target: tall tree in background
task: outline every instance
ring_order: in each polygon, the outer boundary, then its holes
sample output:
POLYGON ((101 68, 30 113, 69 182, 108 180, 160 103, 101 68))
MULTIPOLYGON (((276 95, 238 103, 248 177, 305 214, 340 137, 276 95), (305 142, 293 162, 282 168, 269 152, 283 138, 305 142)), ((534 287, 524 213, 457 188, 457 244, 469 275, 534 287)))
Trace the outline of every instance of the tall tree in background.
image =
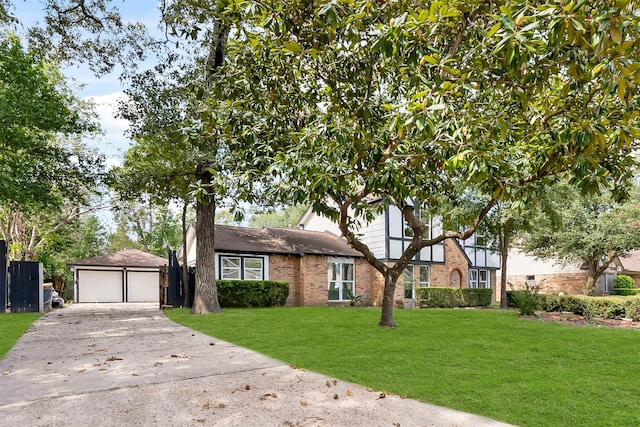
POLYGON ((51 234, 72 223, 84 212, 94 211, 97 207, 90 198, 97 192, 106 176, 103 170, 103 159, 87 149, 78 141, 83 136, 95 131, 95 118, 90 107, 77 99, 66 86, 64 80, 55 64, 40 59, 33 53, 24 49, 17 37, 5 32, 0 38, 0 172, 0 229, 2 238, 12 243, 16 255, 23 259, 32 260, 36 259, 38 249, 42 248, 51 234))
POLYGON ((160 256, 166 257, 168 249, 180 247, 182 239, 182 234, 179 215, 171 211, 167 205, 157 205, 152 202, 127 202, 121 201, 116 204, 114 212, 114 220, 122 237, 127 236, 118 243, 125 246, 119 247, 113 246, 119 242, 112 241, 111 250, 117 250, 133 247, 160 256))
POLYGON ((260 154, 272 160, 271 173, 279 178, 273 190, 290 202, 311 203, 314 210, 337 221, 345 238, 386 278, 380 325, 394 327, 393 310, 395 283, 409 261, 423 248, 450 238, 467 239, 498 202, 523 204, 532 185, 549 184, 554 176, 569 171, 573 182, 587 193, 607 187, 622 194, 630 178, 631 150, 638 135, 636 81, 640 79, 638 23, 635 1, 568 2, 542 1, 374 2, 355 0, 347 2, 280 2, 276 5, 236 2, 228 9, 247 11, 229 48, 229 81, 235 83, 224 102, 215 103, 211 110, 232 109, 228 134, 261 146, 260 154), (390 265, 380 261, 358 235, 362 223, 372 218, 384 204, 369 205, 369 196, 382 197, 386 204, 398 207, 415 235, 401 257, 390 265), (472 186, 485 200, 463 228, 448 230, 433 238, 422 237, 426 225, 416 216, 411 199, 418 200, 437 213, 443 199, 458 201, 466 195, 457 191, 461 184, 472 186))
MULTIPOLYGON (((213 95, 218 90, 213 77, 223 62, 229 27, 217 14, 211 12, 212 5, 207 2, 195 2, 184 0, 159 2, 162 15, 160 26, 164 31, 160 37, 152 39, 142 23, 125 21, 119 12, 117 3, 106 0, 95 0, 91 2, 76 0, 48 0, 44 2, 46 16, 42 25, 29 30, 30 41, 45 51, 55 52, 58 59, 65 61, 80 61, 88 63, 96 73, 101 74, 111 71, 117 65, 124 65, 128 68, 135 67, 149 53, 159 53, 161 62, 169 66, 184 67, 194 72, 193 79, 182 89, 195 95, 195 101, 201 101, 213 95)), ((197 226, 196 231, 198 243, 196 248, 199 266, 196 277, 196 293, 193 311, 199 313, 220 311, 216 290, 213 239, 216 200, 223 195, 229 181, 218 174, 221 163, 219 159, 223 153, 220 147, 225 143, 219 136, 215 127, 204 127, 198 116, 191 115, 193 104, 185 104, 178 110, 187 114, 184 118, 182 139, 172 141, 177 144, 187 137, 192 149, 189 154, 175 149, 167 150, 168 154, 177 158, 182 156, 194 162, 191 166, 190 175, 195 177, 196 191, 191 194, 196 205, 197 226)), ((154 135, 145 133, 147 147, 155 145, 154 135)), ((224 7, 226 2, 219 2, 220 7, 224 7)))
POLYGON ((632 250, 640 249, 640 193, 636 187, 631 198, 623 202, 616 202, 607 191, 600 195, 580 195, 573 187, 563 184, 554 187, 546 194, 546 203, 537 206, 546 206, 546 209, 532 208, 536 215, 528 233, 524 234, 517 242, 517 248, 540 259, 554 261, 563 265, 587 263, 588 267, 588 277, 584 288, 587 295, 595 292, 597 280, 616 258, 625 256, 632 250))

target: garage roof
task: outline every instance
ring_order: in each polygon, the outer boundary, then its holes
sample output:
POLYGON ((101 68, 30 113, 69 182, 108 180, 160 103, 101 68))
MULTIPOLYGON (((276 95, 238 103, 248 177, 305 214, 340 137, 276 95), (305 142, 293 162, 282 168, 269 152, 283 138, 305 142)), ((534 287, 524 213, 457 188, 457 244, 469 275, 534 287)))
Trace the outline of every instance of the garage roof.
POLYGON ((73 262, 68 264, 70 266, 84 266, 117 267, 139 267, 154 268, 168 263, 167 259, 135 249, 125 249, 117 252, 93 257, 73 262))

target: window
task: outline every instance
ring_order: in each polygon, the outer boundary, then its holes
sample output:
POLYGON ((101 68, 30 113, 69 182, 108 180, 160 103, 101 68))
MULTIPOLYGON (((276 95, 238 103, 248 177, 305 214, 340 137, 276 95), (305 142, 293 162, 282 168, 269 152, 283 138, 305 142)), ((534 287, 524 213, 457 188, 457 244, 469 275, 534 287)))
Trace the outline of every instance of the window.
POLYGON ((241 258, 237 257, 221 257, 221 279, 241 279, 241 258))
MULTIPOLYGON (((427 210, 419 207, 416 213, 417 218, 421 220, 425 225, 425 229, 423 235, 423 237, 427 238, 431 238, 431 219, 427 210)), ((411 239, 414 235, 413 230, 408 222, 404 219, 404 225, 403 236, 411 239)))
POLYGON ((602 275, 602 291, 607 293, 611 292, 612 288, 612 285, 615 278, 615 274, 610 274, 606 273, 602 275))
POLYGON ((225 280, 264 280, 264 259, 262 258, 245 257, 237 256, 220 256, 220 279, 225 280))
POLYGON ((354 265, 352 260, 344 260, 336 259, 329 262, 329 273, 328 296, 328 300, 333 301, 341 301, 348 300, 354 296, 355 296, 354 269, 354 265))
POLYGON ((469 288, 489 288, 491 287, 489 270, 470 269, 469 272, 469 288))
POLYGON ((405 269, 403 274, 404 284, 404 297, 407 299, 414 299, 414 265, 408 265, 405 269))
POLYGON ((421 265, 420 267, 419 284, 420 287, 426 287, 430 286, 430 270, 429 266, 425 265, 421 265))

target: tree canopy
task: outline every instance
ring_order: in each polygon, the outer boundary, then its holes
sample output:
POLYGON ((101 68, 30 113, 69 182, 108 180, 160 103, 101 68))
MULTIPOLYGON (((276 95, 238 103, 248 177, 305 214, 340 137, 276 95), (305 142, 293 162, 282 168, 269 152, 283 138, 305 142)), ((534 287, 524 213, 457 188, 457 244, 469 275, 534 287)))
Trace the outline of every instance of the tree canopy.
POLYGON ((598 195, 581 195, 575 189, 565 184, 558 184, 548 191, 545 197, 546 201, 531 209, 535 215, 530 228, 517 242, 518 248, 538 258, 555 261, 565 265, 587 263, 589 274, 585 286, 585 292, 589 293, 595 291, 595 285, 600 276, 616 258, 625 256, 629 252, 640 248, 640 200, 637 187, 631 199, 620 202, 614 201, 608 192, 598 195))
POLYGON ((222 17, 245 12, 229 47, 227 76, 232 76, 226 99, 211 109, 218 111, 231 110, 228 134, 243 139, 271 161, 270 172, 279 178, 272 191, 296 202, 312 203, 313 208, 339 222, 344 237, 385 276, 385 296, 381 324, 394 325, 391 313, 395 283, 406 265, 421 248, 448 238, 468 237, 498 201, 525 205, 531 188, 550 183, 554 176, 569 171, 572 182, 588 193, 609 187, 615 194, 624 193, 632 172, 632 148, 638 135, 636 85, 640 78, 638 23, 635 2, 478 1, 380 2, 352 0, 341 2, 281 2, 277 4, 230 3, 222 17), (358 236, 358 226, 379 207, 366 203, 373 194, 400 208, 416 236, 400 260, 389 266, 376 258, 358 236), (433 239, 423 239, 424 224, 414 215, 412 199, 421 201, 436 213, 443 199, 458 200, 466 195, 458 190, 462 184, 471 187, 487 200, 463 228, 448 230, 433 239))
POLYGON ((55 65, 38 59, 23 48, 17 37, 7 33, 0 37, 0 133, 0 204, 19 206, 22 210, 46 207, 58 207, 65 197, 81 197, 88 187, 94 185, 102 176, 102 158, 84 149, 77 140, 80 136, 96 130, 94 119, 89 108, 74 97, 64 85, 62 77, 55 65))

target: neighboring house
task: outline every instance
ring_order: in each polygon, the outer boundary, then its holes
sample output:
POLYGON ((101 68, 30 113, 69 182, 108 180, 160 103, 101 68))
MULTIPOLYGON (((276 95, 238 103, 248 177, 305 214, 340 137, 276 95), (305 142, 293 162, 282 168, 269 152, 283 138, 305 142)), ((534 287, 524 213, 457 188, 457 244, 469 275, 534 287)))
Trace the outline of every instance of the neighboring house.
MULTIPOLYGON (((377 290, 371 287, 372 269, 360 253, 349 247, 343 239, 330 233, 271 227, 261 229, 220 225, 216 225, 214 237, 216 256, 216 279, 265 280, 281 280, 289 283, 289 294, 286 305, 309 306, 337 303, 342 304, 350 301, 350 296, 358 294, 367 302, 375 298, 377 290)), ((187 231, 186 243, 181 250, 186 250, 188 266, 196 266, 196 245, 195 228, 192 224, 187 231)), ((178 258, 182 261, 182 252, 178 258)))
MULTIPOLYGON (((496 272, 500 265, 500 254, 485 248, 485 239, 476 233, 470 238, 462 242, 455 239, 448 239, 437 245, 423 248, 415 257, 405 271, 404 277, 398 283, 395 297, 396 301, 411 300, 415 297, 415 287, 425 286, 488 288, 493 289, 493 302, 496 298, 496 272)), ((367 244, 377 258, 387 263, 393 263, 399 259, 403 251, 411 242, 412 230, 405 222, 400 209, 394 206, 387 206, 383 213, 357 231, 362 241, 367 244)), ((308 209, 297 225, 304 230, 326 231, 340 235, 338 225, 308 209)), ((434 219, 425 217, 421 219, 429 225, 427 233, 431 237, 439 235, 442 231, 440 223, 434 219)), ((381 290, 385 286, 381 274, 372 274, 372 288, 381 290)), ((378 202, 371 199, 371 203, 378 202)))
MULTIPOLYGON (((548 261, 540 260, 514 249, 509 253, 507 272, 507 278, 508 286, 514 289, 522 289, 526 286, 539 285, 541 293, 550 294, 556 294, 562 292, 566 294, 581 295, 586 293, 586 285, 588 277, 588 266, 584 263, 577 263, 569 265, 562 265, 555 261, 548 261)), ((631 276, 636 282, 636 287, 640 282, 640 251, 632 251, 625 256, 616 258, 610 265, 608 269, 601 275, 596 284, 596 290, 607 295, 611 291, 613 280, 617 274, 623 274, 631 276)))
POLYGON ((106 303, 129 302, 154 302, 159 303, 159 270, 160 266, 167 264, 167 259, 141 251, 133 249, 126 249, 118 252, 94 257, 74 262, 68 264, 73 273, 74 281, 74 301, 79 303, 92 302, 106 303))

